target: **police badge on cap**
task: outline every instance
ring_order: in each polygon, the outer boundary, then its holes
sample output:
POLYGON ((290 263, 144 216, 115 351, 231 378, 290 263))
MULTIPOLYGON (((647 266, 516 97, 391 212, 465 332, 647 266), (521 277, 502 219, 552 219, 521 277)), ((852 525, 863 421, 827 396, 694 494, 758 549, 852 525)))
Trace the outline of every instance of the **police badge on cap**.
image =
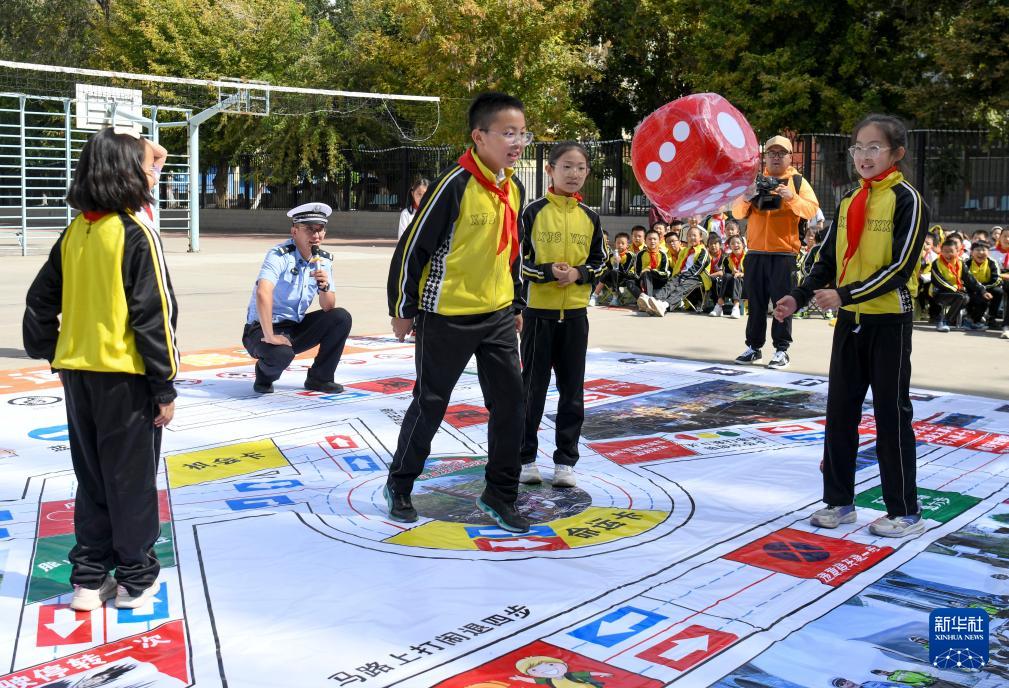
POLYGON ((312 202, 301 205, 290 210, 287 214, 292 220, 293 224, 316 224, 327 225, 328 219, 332 212, 332 208, 328 204, 312 202))

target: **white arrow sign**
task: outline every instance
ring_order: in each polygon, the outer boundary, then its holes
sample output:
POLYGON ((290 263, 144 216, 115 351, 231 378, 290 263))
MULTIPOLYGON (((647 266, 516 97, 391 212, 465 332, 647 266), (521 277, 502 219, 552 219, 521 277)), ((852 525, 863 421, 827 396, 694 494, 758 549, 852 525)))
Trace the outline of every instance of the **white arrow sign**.
POLYGON ((699 637, 688 638, 678 641, 675 646, 662 653, 662 657, 675 661, 680 661, 692 654, 699 651, 706 652, 709 646, 709 635, 697 636, 699 637))
POLYGON ((518 539, 504 541, 490 540, 490 547, 497 549, 537 549, 550 546, 550 542, 545 542, 526 539, 518 539))
POLYGON ((596 637, 601 637, 629 633, 633 631, 633 627, 640 622, 649 618, 645 615, 638 612, 630 612, 615 620, 611 621, 601 621, 596 637))
POLYGON ((75 632, 79 627, 85 623, 85 620, 77 620, 75 611, 68 608, 61 608, 54 610, 53 622, 44 624, 45 627, 60 637, 65 639, 75 632))

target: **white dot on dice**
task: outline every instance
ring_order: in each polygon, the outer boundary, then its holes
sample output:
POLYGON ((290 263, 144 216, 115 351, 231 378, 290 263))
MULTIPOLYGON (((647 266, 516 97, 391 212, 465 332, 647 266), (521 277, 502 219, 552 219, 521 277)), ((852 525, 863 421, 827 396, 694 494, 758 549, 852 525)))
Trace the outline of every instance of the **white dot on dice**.
POLYGON ((687 122, 683 121, 679 121, 673 128, 673 136, 675 140, 681 142, 686 140, 690 133, 690 128, 687 122))
POLYGON ((673 160, 676 154, 676 149, 674 143, 666 141, 659 147, 659 157, 664 162, 669 162, 673 160))
POLYGON ((649 181, 653 182, 657 181, 661 177, 662 171, 661 165, 657 162, 650 162, 646 168, 646 177, 649 181))
POLYGON ((717 115, 717 123, 722 134, 729 143, 737 148, 743 148, 745 145, 745 136, 739 124, 736 119, 727 113, 723 112, 717 115))

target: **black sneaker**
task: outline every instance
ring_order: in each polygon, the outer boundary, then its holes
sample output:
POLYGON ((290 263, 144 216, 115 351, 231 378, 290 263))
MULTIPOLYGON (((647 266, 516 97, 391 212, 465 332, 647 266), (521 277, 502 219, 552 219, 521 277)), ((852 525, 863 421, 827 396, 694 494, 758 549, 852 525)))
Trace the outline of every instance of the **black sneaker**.
POLYGON ((328 393, 338 394, 344 391, 343 385, 330 381, 323 381, 307 377, 303 387, 309 390, 328 393))
POLYGON ((274 389, 271 382, 262 383, 258 381, 253 384, 253 389, 255 393, 262 394, 266 394, 273 393, 274 389))
POLYGON ((395 521, 407 523, 417 522, 418 518, 418 514, 412 504, 411 496, 409 494, 395 493, 391 490, 388 482, 383 489, 383 494, 387 504, 389 517, 395 521))
POLYGON ((513 503, 507 503, 484 492, 476 501, 477 507, 496 521, 500 528, 510 532, 519 533, 529 532, 531 522, 524 516, 518 512, 513 503))
POLYGON ((734 360, 738 363, 745 364, 752 364, 760 361, 762 357, 761 351, 748 346, 746 350, 734 360))

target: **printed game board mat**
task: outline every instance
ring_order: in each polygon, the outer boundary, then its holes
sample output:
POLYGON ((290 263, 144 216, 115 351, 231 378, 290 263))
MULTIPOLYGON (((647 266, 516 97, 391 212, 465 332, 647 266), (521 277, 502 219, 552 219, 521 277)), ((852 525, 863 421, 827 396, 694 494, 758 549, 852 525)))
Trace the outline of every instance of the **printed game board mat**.
POLYGON ((74 543, 75 491, 62 386, 47 367, 0 375, 0 688, 122 686, 517 688, 525 686, 644 688, 664 685, 754 687, 1006 686, 1009 672, 1009 404, 997 400, 916 389, 913 394, 919 492, 926 528, 920 535, 896 540, 873 536, 867 525, 885 512, 876 461, 871 399, 864 408, 856 477, 857 522, 830 531, 810 526, 809 515, 820 506, 826 379, 797 373, 602 351, 589 352, 584 390, 585 414, 574 488, 551 487, 557 390, 551 386, 539 435, 540 485, 520 486, 519 506, 535 524, 527 534, 505 532, 476 508, 488 455, 488 403, 472 361, 458 382, 413 496, 420 519, 408 525, 389 519, 382 490, 415 382, 414 348, 385 337, 352 337, 336 374, 346 391, 327 395, 302 388, 311 354, 297 358, 267 396, 252 392, 253 362, 240 350, 198 352, 184 357, 175 418, 165 433, 158 479, 161 532, 154 546, 161 563, 156 596, 139 609, 72 610, 69 553, 74 543), (929 664, 929 614, 947 607, 985 609, 990 615, 990 660, 983 668, 929 664))

